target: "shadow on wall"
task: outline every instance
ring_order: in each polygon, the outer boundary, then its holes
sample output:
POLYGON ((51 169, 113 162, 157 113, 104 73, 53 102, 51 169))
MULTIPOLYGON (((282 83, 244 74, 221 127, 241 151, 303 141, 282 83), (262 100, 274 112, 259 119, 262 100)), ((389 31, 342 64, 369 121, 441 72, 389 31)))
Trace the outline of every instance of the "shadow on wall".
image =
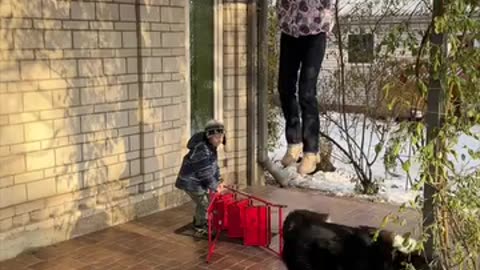
MULTIPOLYGON (((159 49, 155 54, 138 58, 138 43, 144 48, 161 48, 168 41, 155 32, 140 27, 140 34, 134 29, 113 33, 112 22, 96 20, 100 18, 116 18, 118 10, 110 8, 111 3, 49 0, 1 0, 0 5, 1 26, 0 31, 0 209, 10 211, 0 213, 0 239, 8 237, 8 241, 2 241, 0 253, 13 255, 28 247, 43 246, 130 220, 138 215, 143 215, 172 203, 178 198, 169 193, 173 179, 171 173, 182 156, 171 145, 183 143, 181 128, 166 129, 164 122, 172 122, 181 127, 186 116, 180 108, 186 96, 177 89, 186 89, 182 83, 186 68, 183 49, 159 49), (144 167, 145 177, 141 175, 141 132, 146 149, 144 167), (142 88, 138 81, 139 67, 146 82, 142 88), (171 168, 168 175, 164 175, 164 168, 171 168), (13 217, 2 214, 12 212, 13 217), (144 98, 139 97, 143 88, 144 98)), ((147 1, 141 1, 148 5, 140 7, 141 18, 158 17, 160 8, 150 8, 147 1)), ((135 24, 134 12, 129 21, 135 24)), ((129 7, 135 11, 135 5, 124 4, 129 7)))
MULTIPOLYGON (((32 211, 23 213, 21 219, 15 216, 14 222, 2 223, 0 233, 13 232, 10 239, 21 238, 33 245, 45 245, 123 222, 135 216, 135 208, 126 206, 131 203, 129 196, 137 193, 142 179, 140 175, 140 147, 138 97, 138 83, 135 71, 127 76, 128 61, 135 61, 135 57, 119 58, 115 53, 120 37, 114 32, 92 30, 78 31, 50 30, 37 30, 45 28, 58 28, 52 25, 61 21, 21 19, 33 17, 58 18, 70 13, 72 6, 81 4, 52 0, 43 0, 43 7, 38 6, 41 1, 12 1, 1 1, 0 10, 2 21, 0 32, 0 209, 14 208, 29 203, 41 205, 32 211), (39 228, 53 229, 53 233, 43 235, 35 232, 39 228), (32 230, 28 232, 21 230, 27 226, 32 230), (29 28, 33 20, 35 31, 29 28)), ((20 241, 4 242, 1 252, 18 252, 20 241)), ((97 21, 89 23, 99 29, 107 29, 111 23, 97 21)), ((110 12, 101 5, 97 5, 97 12, 110 12)), ((76 14, 80 17, 91 18, 91 14, 76 14)))

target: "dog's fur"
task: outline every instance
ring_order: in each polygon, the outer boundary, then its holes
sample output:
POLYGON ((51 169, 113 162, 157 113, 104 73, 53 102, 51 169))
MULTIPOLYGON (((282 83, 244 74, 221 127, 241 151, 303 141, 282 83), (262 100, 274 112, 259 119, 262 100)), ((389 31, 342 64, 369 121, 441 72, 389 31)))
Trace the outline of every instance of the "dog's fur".
POLYGON ((387 231, 380 231, 378 238, 374 241, 375 228, 367 227, 351 227, 328 222, 329 214, 322 214, 307 210, 296 210, 288 214, 284 224, 283 230, 284 244, 282 258, 289 270, 398 270, 405 269, 405 263, 412 264, 418 270, 429 269, 426 259, 419 253, 404 254, 394 247, 394 234, 387 231))

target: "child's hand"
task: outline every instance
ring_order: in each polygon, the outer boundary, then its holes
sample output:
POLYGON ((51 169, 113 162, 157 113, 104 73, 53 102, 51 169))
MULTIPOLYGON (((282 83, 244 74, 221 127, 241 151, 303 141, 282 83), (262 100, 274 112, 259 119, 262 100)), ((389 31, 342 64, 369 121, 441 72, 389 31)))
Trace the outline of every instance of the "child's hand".
POLYGON ((217 188, 217 192, 220 193, 222 193, 224 189, 224 185, 221 183, 220 183, 217 188))

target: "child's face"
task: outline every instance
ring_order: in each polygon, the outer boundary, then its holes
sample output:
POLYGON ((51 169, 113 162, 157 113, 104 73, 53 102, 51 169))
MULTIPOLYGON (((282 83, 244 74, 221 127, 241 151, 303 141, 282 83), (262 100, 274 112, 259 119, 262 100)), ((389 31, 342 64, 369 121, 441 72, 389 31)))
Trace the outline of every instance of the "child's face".
POLYGON ((218 133, 209 136, 209 143, 214 146, 217 147, 221 144, 223 143, 224 138, 224 134, 220 134, 218 133))

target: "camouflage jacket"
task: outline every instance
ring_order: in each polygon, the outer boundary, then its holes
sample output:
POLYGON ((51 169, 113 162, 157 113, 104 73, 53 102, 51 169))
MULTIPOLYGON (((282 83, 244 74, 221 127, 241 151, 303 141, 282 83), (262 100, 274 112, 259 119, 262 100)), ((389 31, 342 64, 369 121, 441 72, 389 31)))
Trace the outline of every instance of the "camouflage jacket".
POLYGON ((192 136, 187 144, 189 152, 184 156, 180 170, 175 183, 176 188, 191 192, 206 192, 209 190, 215 192, 220 182, 220 172, 218 162, 217 149, 207 142, 208 141, 204 132, 199 132, 192 136))

